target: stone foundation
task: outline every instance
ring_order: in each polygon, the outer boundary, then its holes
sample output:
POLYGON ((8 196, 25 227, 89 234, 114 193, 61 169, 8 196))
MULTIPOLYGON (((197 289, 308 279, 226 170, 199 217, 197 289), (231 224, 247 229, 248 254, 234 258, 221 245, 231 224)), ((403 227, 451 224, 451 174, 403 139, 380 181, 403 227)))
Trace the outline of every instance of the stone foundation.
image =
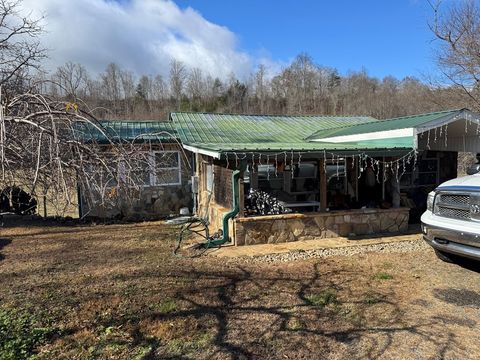
POLYGON ((246 245, 272 243, 281 243, 300 240, 305 240, 373 234, 402 232, 408 230, 409 208, 398 208, 394 209, 359 209, 344 211, 334 211, 322 213, 290 214, 244 218, 238 218, 235 222, 235 245, 246 245))
MULTIPOLYGON (((223 230, 223 216, 232 210, 215 203, 211 203, 208 209, 209 230, 211 235, 219 230, 223 230)), ((235 233, 234 230, 235 225, 233 220, 229 220, 229 239, 233 239, 235 233)))
POLYGON ((99 206, 91 209, 84 203, 83 213, 91 217, 112 218, 122 214, 126 219, 133 220, 155 219, 174 214, 178 214, 180 208, 185 207, 192 209, 192 201, 191 184, 186 180, 182 185, 166 186, 158 186, 146 187, 139 191, 134 201, 124 204, 118 203, 114 206, 103 208, 99 206))

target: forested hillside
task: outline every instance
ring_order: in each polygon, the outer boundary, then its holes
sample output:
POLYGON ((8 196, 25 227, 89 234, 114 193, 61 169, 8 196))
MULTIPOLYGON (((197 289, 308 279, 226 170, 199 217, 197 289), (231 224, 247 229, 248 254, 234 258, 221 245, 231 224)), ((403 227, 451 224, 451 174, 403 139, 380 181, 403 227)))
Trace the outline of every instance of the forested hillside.
POLYGON ((352 114, 369 115, 378 118, 386 118, 424 112, 463 107, 475 107, 458 85, 443 86, 413 77, 398 79, 393 77, 377 78, 370 76, 366 70, 352 71, 345 75, 340 75, 336 69, 319 65, 307 54, 301 53, 288 66, 274 74, 262 64, 247 80, 238 79, 233 72, 228 79, 222 80, 197 68, 190 69, 176 59, 171 62, 168 77, 152 74, 138 76, 114 63, 107 64, 104 72, 97 76, 88 73, 82 64, 69 62, 59 68, 52 74, 48 74, 42 79, 40 92, 74 102, 83 101, 91 108, 97 117, 109 119, 166 119, 170 111, 180 111, 267 114, 315 114, 338 115, 352 114))

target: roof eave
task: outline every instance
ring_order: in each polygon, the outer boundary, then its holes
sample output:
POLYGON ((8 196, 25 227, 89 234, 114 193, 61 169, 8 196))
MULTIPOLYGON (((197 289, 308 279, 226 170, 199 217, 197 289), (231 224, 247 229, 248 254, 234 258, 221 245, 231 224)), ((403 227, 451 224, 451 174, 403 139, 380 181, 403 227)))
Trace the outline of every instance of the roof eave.
POLYGON ((218 159, 220 159, 221 155, 221 152, 215 151, 210 150, 201 148, 196 146, 186 145, 188 144, 182 144, 182 145, 184 149, 194 153, 196 153, 208 156, 218 159))

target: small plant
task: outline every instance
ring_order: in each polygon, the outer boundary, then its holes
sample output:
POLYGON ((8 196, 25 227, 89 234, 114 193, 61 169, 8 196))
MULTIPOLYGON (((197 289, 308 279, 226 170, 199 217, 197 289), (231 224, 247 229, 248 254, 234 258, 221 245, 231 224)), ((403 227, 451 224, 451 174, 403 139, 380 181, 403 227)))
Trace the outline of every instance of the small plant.
POLYGON ((364 297, 363 302, 368 305, 373 305, 378 303, 382 301, 382 299, 383 299, 381 295, 373 292, 367 292, 364 297))
POLYGON ((214 338, 214 334, 210 333, 201 333, 196 335, 192 338, 188 340, 186 339, 174 339, 168 342, 167 347, 168 351, 174 355, 188 354, 193 352, 204 351, 210 345, 214 338))
POLYGON ((338 304, 338 302, 336 294, 333 290, 326 290, 318 294, 310 294, 306 296, 306 300, 309 305, 323 307, 330 305, 338 304))
POLYGON ((386 269, 391 269, 395 266, 390 262, 384 262, 382 265, 383 268, 386 269))
POLYGON ((393 279, 393 276, 387 273, 383 272, 378 272, 374 274, 374 279, 381 280, 389 280, 393 279))
POLYGON ((158 309, 159 312, 165 314, 167 314, 173 312, 177 310, 177 306, 175 302, 176 301, 169 299, 171 300, 167 300, 159 304, 158 309))
POLYGON ((296 318, 293 318, 288 321, 288 328, 293 331, 296 331, 302 328, 302 324, 300 320, 296 318))
POLYGON ((346 304, 339 312, 340 315, 344 317, 347 321, 355 325, 356 326, 361 326, 364 321, 364 319, 361 310, 358 308, 353 304, 346 304))
POLYGON ((38 327, 34 318, 30 315, 26 314, 22 314, 12 310, 0 309, 0 359, 27 359, 34 355, 38 347, 46 342, 49 336, 53 334, 53 329, 38 327))

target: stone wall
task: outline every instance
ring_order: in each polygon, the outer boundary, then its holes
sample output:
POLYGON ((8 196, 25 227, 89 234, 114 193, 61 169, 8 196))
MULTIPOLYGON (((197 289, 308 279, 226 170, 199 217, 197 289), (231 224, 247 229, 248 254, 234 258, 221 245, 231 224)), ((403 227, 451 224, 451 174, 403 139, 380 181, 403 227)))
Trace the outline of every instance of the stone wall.
POLYGON ((218 204, 224 207, 231 207, 233 202, 232 181, 232 176, 233 170, 229 169, 216 165, 214 165, 213 168, 214 178, 213 185, 214 197, 214 201, 218 204))
MULTIPOLYGON (((219 230, 223 230, 223 218, 225 214, 232 210, 230 208, 226 208, 220 205, 215 203, 211 203, 208 209, 209 230, 211 235, 219 230)), ((234 220, 229 220, 229 238, 232 239, 234 238, 235 230, 234 232, 235 224, 234 220)))
POLYGON ((235 222, 235 245, 246 245, 270 243, 281 243, 294 241, 373 234, 402 232, 408 230, 409 208, 397 208, 395 209, 363 209, 343 211, 334 211, 322 213, 290 214, 243 218, 237 218, 235 222))

